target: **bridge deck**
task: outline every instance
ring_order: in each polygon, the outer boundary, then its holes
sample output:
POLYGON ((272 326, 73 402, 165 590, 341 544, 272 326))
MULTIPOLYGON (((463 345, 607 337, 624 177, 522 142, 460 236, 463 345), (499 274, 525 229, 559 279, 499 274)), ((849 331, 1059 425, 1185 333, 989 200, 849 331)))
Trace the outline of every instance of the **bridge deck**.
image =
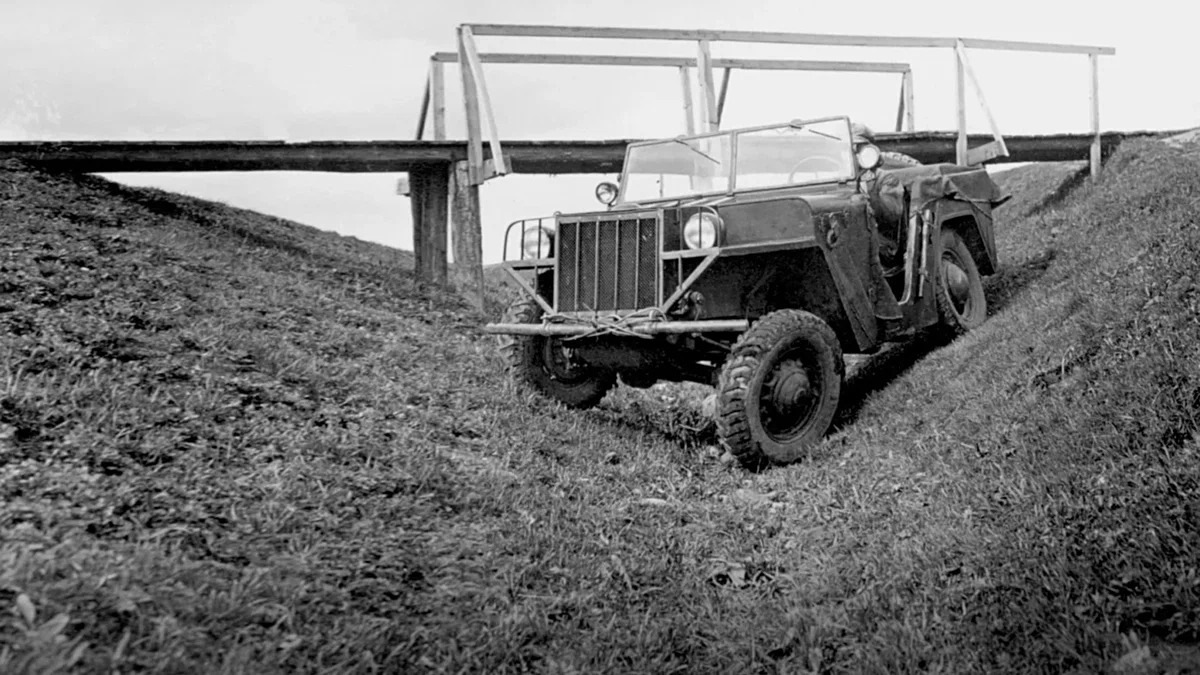
MULTIPOLYGON (((0 142, 0 160, 17 159, 49 168, 89 173, 130 172, 262 171, 313 171, 358 173, 401 172, 447 164, 467 159, 466 141, 387 140, 383 141, 315 141, 311 142, 247 141, 46 141, 0 142)), ((620 170, 627 140, 570 141, 552 140, 510 140, 501 144, 514 172, 535 174, 612 173, 620 170)), ((1008 162, 1086 160, 1093 135, 1083 134, 1016 135, 1005 138, 1011 156, 995 160, 1008 162)), ((903 152, 925 162, 955 161, 956 132, 912 132, 878 134, 877 141, 881 149, 903 152)), ((1105 155, 1124 138, 1167 136, 1176 132, 1139 131, 1102 133, 1102 147, 1105 155)), ((970 135, 972 148, 992 140, 989 135, 970 135)))

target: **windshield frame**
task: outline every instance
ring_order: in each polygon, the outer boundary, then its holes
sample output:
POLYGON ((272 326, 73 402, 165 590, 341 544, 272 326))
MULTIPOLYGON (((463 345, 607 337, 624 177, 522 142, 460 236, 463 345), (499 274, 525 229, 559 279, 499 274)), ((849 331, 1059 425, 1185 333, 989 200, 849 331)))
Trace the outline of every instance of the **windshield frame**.
POLYGON ((619 184, 618 195, 614 206, 677 201, 721 195, 730 195, 742 190, 738 185, 738 163, 739 135, 787 127, 799 128, 820 123, 841 120, 845 122, 847 131, 845 142, 850 151, 851 162, 850 175, 816 180, 745 188, 746 192, 833 183, 839 183, 854 179, 858 172, 857 159, 854 152, 853 133, 849 116, 842 115, 800 120, 698 134, 634 142, 627 146, 619 184), (729 137, 731 166, 727 187, 723 189, 691 192, 684 194, 629 201, 625 198, 629 177, 628 167, 631 154, 639 147, 675 143, 721 136, 729 137))

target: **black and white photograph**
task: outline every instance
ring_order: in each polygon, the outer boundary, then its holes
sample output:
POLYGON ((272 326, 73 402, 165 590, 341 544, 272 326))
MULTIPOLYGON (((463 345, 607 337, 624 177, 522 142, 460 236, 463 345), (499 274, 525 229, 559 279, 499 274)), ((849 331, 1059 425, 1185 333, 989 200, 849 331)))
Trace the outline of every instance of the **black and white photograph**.
POLYGON ((1200 87, 1193 86, 1197 13, 1182 3, 741 0, 0 0, 0 674, 591 674, 1200 673, 1200 87))

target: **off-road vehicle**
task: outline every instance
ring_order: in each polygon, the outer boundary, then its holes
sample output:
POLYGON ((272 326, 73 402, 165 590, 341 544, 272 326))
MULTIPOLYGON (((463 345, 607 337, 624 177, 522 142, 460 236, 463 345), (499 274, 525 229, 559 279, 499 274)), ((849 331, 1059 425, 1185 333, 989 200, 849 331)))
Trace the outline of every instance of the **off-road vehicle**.
POLYGON ((508 227, 503 265, 524 291, 502 320, 485 329, 499 335, 506 364, 517 382, 572 407, 595 406, 618 380, 639 388, 661 380, 715 384, 717 425, 721 442, 745 465, 796 461, 827 432, 838 406, 844 375, 843 353, 872 353, 884 342, 939 331, 952 334, 970 330, 987 318, 981 278, 997 268, 992 209, 1003 200, 984 169, 944 164, 888 169, 871 138, 844 116, 633 143, 627 149, 619 185, 603 182, 596 191, 606 210, 518 221, 508 227))

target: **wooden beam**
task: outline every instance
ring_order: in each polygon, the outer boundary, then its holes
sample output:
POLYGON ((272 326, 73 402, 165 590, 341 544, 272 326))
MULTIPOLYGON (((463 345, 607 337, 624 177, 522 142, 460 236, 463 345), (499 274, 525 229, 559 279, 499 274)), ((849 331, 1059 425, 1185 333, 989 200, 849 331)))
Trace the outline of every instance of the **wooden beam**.
POLYGON ((687 135, 691 135, 695 133, 695 123, 693 111, 693 100, 690 75, 689 70, 685 65, 679 68, 683 101, 683 108, 685 119, 685 130, 687 135))
MULTIPOLYGON (((430 165, 445 165, 467 159, 467 144, 464 140, 444 141, 393 140, 389 141, 319 141, 292 143, 280 141, 0 141, 0 161, 11 159, 52 170, 85 173, 154 172, 265 171, 300 171, 357 173, 394 173, 418 170, 430 165)), ((627 143, 646 139, 613 139, 605 140, 504 140, 507 158, 514 172, 530 174, 614 173, 621 170, 627 143)), ((1040 135, 1008 135, 1005 140, 1011 162, 1087 160, 1096 135, 1090 131, 1081 133, 1040 135)), ((877 143, 882 149, 902 152, 927 162, 954 161, 957 135, 953 130, 910 133, 877 132, 877 143)), ((1188 130, 1101 132, 1101 155, 1106 155, 1125 138, 1165 138, 1188 130)), ((992 140, 991 134, 969 134, 970 144, 983 144, 992 140)))
POLYGON ((956 51, 955 55, 956 75, 956 117, 957 137, 955 159, 956 163, 962 165, 966 164, 968 147, 966 124, 965 75, 963 62, 960 56, 956 51))
POLYGON ((833 35, 731 30, 690 30, 639 28, 493 24, 470 24, 475 35, 523 37, 586 38, 710 41, 845 46, 896 47, 953 47, 953 38, 893 37, 853 35, 833 35))
POLYGON ((1007 153, 1003 137, 988 105, 982 88, 976 77, 970 62, 963 42, 959 41, 955 48, 959 61, 967 76, 988 122, 993 135, 995 147, 987 152, 988 160, 1007 153), (999 155, 993 154, 998 151, 999 155))
POLYGON ((704 133, 718 130, 717 112, 712 62, 709 41, 700 39, 697 44, 697 76, 699 85, 700 107, 700 119, 699 132, 704 133))
MULTIPOLYGON (((419 141, 423 139, 430 104, 431 90, 431 82, 430 77, 427 77, 423 93, 418 120, 416 126, 415 139, 419 141)), ((431 71, 434 64, 430 64, 431 71)))
POLYGON ((410 201, 412 217, 415 270, 418 278, 431 283, 445 284, 447 279, 447 214, 449 189, 447 166, 432 165, 409 172, 410 201))
POLYGON ((897 132, 903 131, 904 126, 906 100, 905 91, 905 84, 902 79, 897 114, 894 130, 897 132))
POLYGON ((717 104, 716 119, 717 126, 720 127, 723 116, 732 70, 731 66, 724 68, 717 104))
POLYGON ((967 154, 966 164, 972 166, 979 165, 990 160, 1006 156, 1008 150, 1000 142, 993 140, 993 141, 968 149, 967 154))
MULTIPOLYGON (((844 46, 918 48, 953 47, 957 38, 898 36, 836 35, 778 32, 723 30, 688 30, 641 28, 562 26, 501 24, 470 24, 475 35, 522 37, 587 38, 707 41, 844 46)), ((1116 50, 1110 47, 1049 43, 962 38, 968 47, 983 49, 1114 55, 1116 50)))
MULTIPOLYGON (((696 67, 696 59, 687 57, 563 54, 502 53, 479 53, 480 62, 487 64, 633 66, 696 67)), ((748 70, 790 70, 813 71, 902 73, 911 68, 910 64, 899 62, 869 62, 780 59, 756 59, 722 58, 712 60, 714 68, 734 68, 748 70)), ((437 52, 430 58, 436 63, 458 63, 458 55, 452 52, 437 52)))
POLYGON ((479 186, 471 181, 469 168, 465 162, 457 162, 450 168, 452 237, 455 262, 452 281, 458 290, 475 309, 482 311, 484 307, 484 286, 479 186))
POLYGON ((433 136, 434 140, 442 140, 446 139, 444 64, 435 61, 430 64, 429 80, 428 85, 431 92, 431 107, 434 125, 433 136))
POLYGON ((460 52, 464 57, 468 67, 459 69, 472 71, 476 94, 488 126, 489 136, 489 144, 492 155, 490 168, 481 173, 480 180, 485 180, 493 174, 508 174, 507 164, 505 163, 494 114, 491 104, 482 68, 474 43, 473 37, 469 27, 464 27, 460 42, 461 48, 460 52))
POLYGON ((905 71, 903 75, 903 84, 902 84, 906 117, 906 130, 910 132, 916 131, 915 122, 913 73, 911 69, 905 71))
POLYGON ((988 39, 960 38, 967 48, 996 50, 1075 54, 1115 55, 1115 48, 1109 47, 1051 43, 994 40, 988 39))
POLYGON ((1090 177, 1094 180, 1098 178, 1101 168, 1101 141, 1099 115, 1099 81, 1098 54, 1089 54, 1090 81, 1090 123, 1093 140, 1090 147, 1089 155, 1090 177))
MULTIPOLYGON (((483 145, 478 93, 478 85, 473 68, 468 67, 460 67, 467 134, 467 151, 470 170, 470 179, 474 185, 485 181, 483 145)), ((470 62, 466 49, 466 33, 469 29, 462 25, 458 30, 459 62, 465 64, 470 62)))

